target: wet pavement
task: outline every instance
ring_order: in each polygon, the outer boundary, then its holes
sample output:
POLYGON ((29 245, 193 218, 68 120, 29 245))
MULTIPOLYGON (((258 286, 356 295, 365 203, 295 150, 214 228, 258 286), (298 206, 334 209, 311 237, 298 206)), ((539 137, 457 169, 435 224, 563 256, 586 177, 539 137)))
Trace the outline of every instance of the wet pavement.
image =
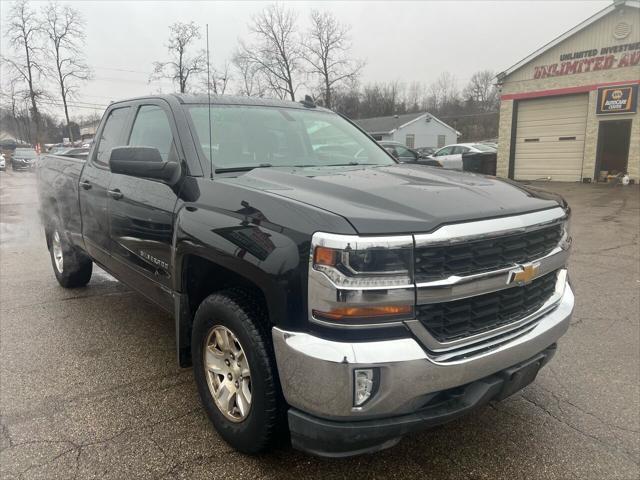
POLYGON ((377 454, 340 460, 319 459, 282 447, 269 454, 251 457, 232 451, 214 431, 200 407, 191 370, 180 370, 175 363, 173 319, 99 269, 85 289, 65 290, 56 284, 38 217, 34 173, 0 171, 0 479, 139 478, 285 478, 556 479, 637 479, 640 475, 640 370, 639 366, 640 276, 640 190, 636 187, 550 184, 546 187, 564 194, 573 208, 574 251, 571 261, 571 277, 578 301, 572 324, 551 364, 541 372, 536 382, 504 402, 489 406, 455 422, 405 438, 397 447, 377 454))

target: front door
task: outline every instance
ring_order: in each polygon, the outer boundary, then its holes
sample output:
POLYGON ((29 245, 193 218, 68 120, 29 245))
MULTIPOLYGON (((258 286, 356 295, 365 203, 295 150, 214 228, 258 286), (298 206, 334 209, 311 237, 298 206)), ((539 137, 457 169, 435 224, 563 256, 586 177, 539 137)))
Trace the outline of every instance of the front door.
POLYGON ((112 109, 107 115, 106 120, 97 136, 97 144, 90 156, 80 178, 79 195, 82 223, 82 233, 86 249, 95 260, 109 268, 111 244, 109 229, 107 191, 112 175, 109 169, 108 162, 112 148, 124 144, 124 135, 128 125, 131 108, 126 106, 112 109))
POLYGON ((605 180, 609 176, 627 173, 628 156, 630 143, 631 131, 631 120, 612 120, 608 121, 599 121, 599 128, 595 180, 605 180))
MULTIPOLYGON (((177 200, 177 193, 169 186, 159 181, 120 174, 112 174, 108 195, 110 226, 114 262, 121 275, 133 285, 142 289, 144 293, 165 308, 172 308, 171 297, 172 247, 174 216, 174 210, 177 200)), ((162 100, 138 105, 127 145, 153 147, 158 149, 164 161, 178 161, 177 138, 175 127, 170 111, 162 100)))

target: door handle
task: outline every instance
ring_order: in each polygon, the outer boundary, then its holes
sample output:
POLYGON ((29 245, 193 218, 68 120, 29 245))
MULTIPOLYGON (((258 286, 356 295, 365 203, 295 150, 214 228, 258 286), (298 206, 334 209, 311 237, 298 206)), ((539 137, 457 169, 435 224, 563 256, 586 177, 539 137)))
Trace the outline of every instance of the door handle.
POLYGON ((114 189, 112 190, 108 190, 107 193, 110 197, 116 200, 122 199, 123 195, 119 189, 114 189))
POLYGON ((83 189, 88 190, 91 188, 91 183, 87 180, 83 180, 85 181, 80 182, 80 185, 83 189))

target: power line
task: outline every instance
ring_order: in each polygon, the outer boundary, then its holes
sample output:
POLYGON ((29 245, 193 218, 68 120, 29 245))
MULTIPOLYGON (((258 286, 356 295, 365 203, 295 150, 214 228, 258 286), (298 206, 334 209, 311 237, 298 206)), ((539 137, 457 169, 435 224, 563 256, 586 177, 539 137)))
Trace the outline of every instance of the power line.
POLYGON ((141 71, 123 68, 109 67, 105 67, 93 66, 92 68, 99 70, 107 70, 124 72, 135 73, 150 75, 150 72, 146 71, 141 71))

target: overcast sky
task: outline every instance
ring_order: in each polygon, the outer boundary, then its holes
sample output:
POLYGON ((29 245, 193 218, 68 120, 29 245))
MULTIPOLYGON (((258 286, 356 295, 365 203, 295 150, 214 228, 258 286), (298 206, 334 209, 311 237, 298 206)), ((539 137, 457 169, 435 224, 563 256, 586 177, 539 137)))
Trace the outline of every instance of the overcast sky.
MULTIPOLYGON (((407 83, 413 81, 432 82, 443 70, 455 74, 461 88, 475 71, 483 69, 503 70, 608 5, 611 1, 449 1, 445 2, 413 1, 321 2, 280 2, 297 12, 301 30, 306 27, 308 14, 312 8, 331 10, 341 21, 352 26, 353 56, 366 60, 361 82, 388 81, 396 80, 407 83)), ((166 60, 166 44, 169 24, 178 21, 194 21, 201 25, 209 24, 212 64, 219 66, 232 55, 239 38, 248 38, 247 22, 270 2, 109 1, 65 1, 80 10, 86 21, 86 53, 95 78, 83 87, 79 101, 105 106, 110 101, 159 91, 170 92, 173 88, 169 81, 147 83, 153 60, 166 60)), ((2 34, 11 2, 1 1, 2 34)), ((91 111, 77 107, 71 110, 73 115, 87 114, 91 111)), ((32 2, 37 9, 45 2, 32 2)), ((297 94, 306 93, 303 86, 297 94)))

